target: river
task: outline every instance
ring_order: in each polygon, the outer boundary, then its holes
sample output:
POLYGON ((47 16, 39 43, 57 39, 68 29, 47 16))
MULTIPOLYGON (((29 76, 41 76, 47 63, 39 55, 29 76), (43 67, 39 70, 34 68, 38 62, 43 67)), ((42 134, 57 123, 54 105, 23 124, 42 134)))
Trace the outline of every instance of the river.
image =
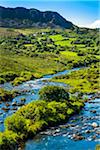
MULTIPOLYGON (((98 97, 92 95, 90 96, 91 100, 91 101, 85 103, 85 106, 78 116, 76 115, 70 118, 70 119, 66 124, 58 126, 59 127, 52 128, 35 136, 33 140, 28 140, 25 145, 24 150, 95 150, 95 146, 99 143, 100 135, 99 124, 100 118, 99 113, 100 115, 100 101, 98 97), (74 137, 77 135, 80 136, 84 139, 78 140, 76 141, 74 137), (96 124, 95 128, 92 124, 96 124)), ((38 93, 41 88, 46 85, 55 85, 68 87, 68 85, 61 83, 57 83, 51 82, 48 80, 52 78, 52 77, 66 74, 72 71, 78 70, 81 68, 74 68, 76 69, 62 71, 57 73, 53 75, 46 75, 42 78, 29 81, 25 82, 22 84, 18 86, 13 87, 10 83, 6 83, 0 86, 6 89, 10 90, 14 89, 15 90, 21 91, 21 95, 15 97, 12 101, 4 103, 0 103, 0 132, 4 131, 4 121, 6 117, 12 114, 17 110, 23 105, 21 101, 22 98, 25 98, 26 100, 24 104, 26 104, 34 100, 39 99, 39 97, 38 93), (7 108, 6 110, 3 108, 7 108), (13 105, 16 104, 18 105, 13 105)))

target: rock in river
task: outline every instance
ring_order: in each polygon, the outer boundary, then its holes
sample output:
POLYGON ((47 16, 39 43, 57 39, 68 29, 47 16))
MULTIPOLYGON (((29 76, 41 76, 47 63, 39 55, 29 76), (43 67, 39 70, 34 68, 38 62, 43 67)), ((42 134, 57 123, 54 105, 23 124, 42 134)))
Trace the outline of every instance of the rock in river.
POLYGON ((96 110, 92 110, 89 112, 96 113, 96 110))
POLYGON ((17 106, 17 102, 13 102, 12 105, 13 106, 17 106))
POLYGON ((2 111, 3 110, 6 112, 10 110, 10 108, 2 107, 2 111))
POLYGON ((91 130, 86 130, 85 133, 91 133, 91 130))
POLYGON ((81 135, 73 134, 73 139, 76 140, 83 140, 85 138, 81 135))
POLYGON ((95 122, 94 122, 90 125, 94 128, 98 127, 98 124, 95 122))

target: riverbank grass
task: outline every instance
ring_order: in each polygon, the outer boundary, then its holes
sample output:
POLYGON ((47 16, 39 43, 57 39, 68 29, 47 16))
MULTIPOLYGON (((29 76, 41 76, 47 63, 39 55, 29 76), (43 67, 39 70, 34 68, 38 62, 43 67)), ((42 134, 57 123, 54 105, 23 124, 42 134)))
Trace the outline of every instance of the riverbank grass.
POLYGON ((60 82, 70 85, 69 92, 73 93, 77 92, 88 93, 95 93, 99 91, 99 71, 98 64, 94 65, 93 65, 89 68, 84 68, 80 70, 76 71, 74 71, 68 74, 55 77, 52 79, 51 80, 51 81, 56 82, 60 82))

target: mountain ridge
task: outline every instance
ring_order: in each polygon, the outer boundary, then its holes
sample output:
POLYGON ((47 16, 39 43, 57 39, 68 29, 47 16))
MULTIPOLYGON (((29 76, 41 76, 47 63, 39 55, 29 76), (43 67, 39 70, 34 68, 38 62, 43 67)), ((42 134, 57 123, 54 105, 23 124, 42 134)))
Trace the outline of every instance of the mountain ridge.
POLYGON ((22 7, 11 8, 7 8, 0 6, 0 27, 13 27, 17 28, 28 27, 46 27, 57 28, 61 27, 59 28, 64 28, 71 29, 75 27, 75 26, 72 22, 68 21, 58 13, 57 12, 49 11, 41 11, 37 9, 33 8, 29 9, 22 7))

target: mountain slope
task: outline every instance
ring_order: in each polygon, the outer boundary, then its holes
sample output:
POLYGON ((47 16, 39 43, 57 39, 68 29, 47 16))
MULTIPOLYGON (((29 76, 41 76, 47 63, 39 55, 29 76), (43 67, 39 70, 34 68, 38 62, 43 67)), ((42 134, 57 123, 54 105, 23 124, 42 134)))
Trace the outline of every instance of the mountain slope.
POLYGON ((72 28, 75 26, 70 22, 68 21, 59 14, 56 12, 48 11, 42 12, 36 9, 27 9, 22 7, 12 8, 8 8, 0 7, 0 26, 3 27, 13 27, 17 28, 26 27, 48 27, 55 28, 59 27, 64 28, 72 28))

